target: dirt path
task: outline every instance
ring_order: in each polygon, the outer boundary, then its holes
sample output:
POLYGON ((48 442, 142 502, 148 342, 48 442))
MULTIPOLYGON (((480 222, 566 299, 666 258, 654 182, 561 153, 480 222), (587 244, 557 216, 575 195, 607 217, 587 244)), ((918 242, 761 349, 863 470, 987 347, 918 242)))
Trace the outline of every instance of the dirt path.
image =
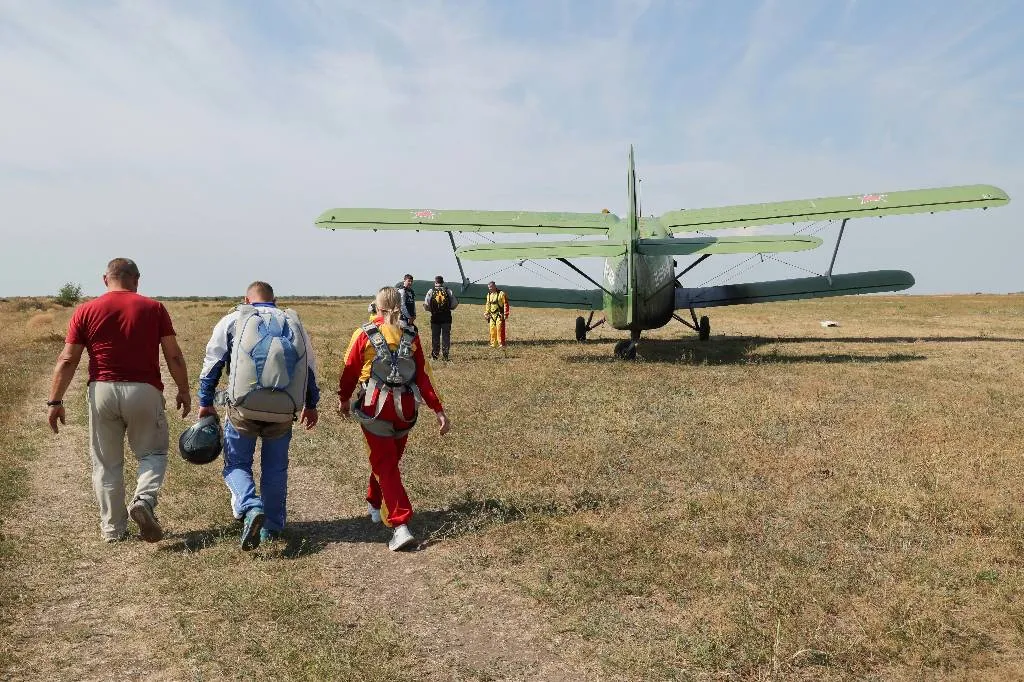
POLYGON ((170 615, 162 610, 158 593, 145 580, 147 558, 155 547, 136 540, 109 545, 99 540, 98 512, 92 491, 85 403, 74 398, 84 394, 85 373, 79 372, 67 393, 72 399, 67 424, 56 437, 49 434, 39 406, 45 402, 50 377, 37 382, 25 404, 22 429, 44 442, 30 468, 30 494, 16 508, 7 527, 12 540, 19 545, 22 556, 36 559, 15 564, 13 579, 24 585, 22 617, 10 626, 15 653, 3 679, 32 680, 180 680, 189 676, 172 662, 171 630, 165 626, 170 615))
MULTIPOLYGON (((464 567, 460 559, 472 550, 470 538, 427 545, 417 552, 390 553, 384 547, 390 531, 366 520, 364 524, 355 524, 349 538, 334 537, 317 555, 323 576, 322 589, 339 602, 342 619, 356 625, 370 613, 386 614, 400 628, 407 649, 416 656, 410 663, 413 679, 473 679, 482 674, 487 679, 576 680, 598 678, 598 672, 584 654, 582 643, 552 630, 545 615, 513 585, 500 581, 501 568, 491 571, 464 567)), ((337 510, 320 502, 324 499, 339 499, 342 493, 322 468, 292 465, 290 472, 289 522, 311 527, 330 525, 337 510)), ((366 507, 362 499, 346 500, 345 509, 356 516, 366 507)))

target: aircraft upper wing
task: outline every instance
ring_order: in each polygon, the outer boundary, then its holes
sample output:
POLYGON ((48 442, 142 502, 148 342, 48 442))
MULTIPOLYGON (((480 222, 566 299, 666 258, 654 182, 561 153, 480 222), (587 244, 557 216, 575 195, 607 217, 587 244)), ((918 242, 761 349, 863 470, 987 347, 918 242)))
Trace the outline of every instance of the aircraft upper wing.
POLYGON ((316 226, 327 229, 458 231, 465 232, 606 235, 609 229, 621 220, 612 213, 596 213, 450 210, 412 209, 338 208, 325 211, 315 220, 316 226))
POLYGON ((988 185, 963 186, 913 190, 767 203, 672 211, 663 214, 658 219, 668 231, 674 233, 764 225, 943 211, 1001 206, 1009 202, 1009 197, 1002 189, 988 185))

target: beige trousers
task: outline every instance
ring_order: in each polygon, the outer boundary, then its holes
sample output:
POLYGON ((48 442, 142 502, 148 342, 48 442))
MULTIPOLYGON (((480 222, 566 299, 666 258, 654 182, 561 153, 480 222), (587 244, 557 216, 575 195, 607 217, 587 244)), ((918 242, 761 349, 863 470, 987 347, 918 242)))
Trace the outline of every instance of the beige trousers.
POLYGON ((136 489, 132 500, 143 498, 155 508, 167 466, 168 432, 164 398, 161 392, 148 383, 130 382, 98 382, 90 382, 88 389, 90 448, 94 490, 100 507, 101 533, 106 537, 115 537, 127 531, 128 515, 125 497, 124 472, 124 443, 126 435, 133 454, 138 460, 136 489))

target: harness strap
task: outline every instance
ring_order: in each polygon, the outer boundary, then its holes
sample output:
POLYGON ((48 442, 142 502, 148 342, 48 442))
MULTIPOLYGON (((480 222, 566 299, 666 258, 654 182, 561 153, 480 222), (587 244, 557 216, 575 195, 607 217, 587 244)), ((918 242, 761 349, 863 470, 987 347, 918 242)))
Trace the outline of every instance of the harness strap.
POLYGON ((361 325, 375 351, 377 360, 390 360, 390 376, 382 377, 371 368, 371 375, 365 386, 362 404, 366 407, 374 407, 374 413, 372 417, 353 407, 352 412, 369 431, 378 435, 399 438, 408 433, 417 418, 417 404, 425 402, 413 378, 407 384, 399 373, 398 366, 400 358, 413 361, 414 355, 412 347, 417 333, 415 327, 403 324, 402 333, 397 349, 392 352, 379 328, 372 321, 361 325), (379 418, 389 395, 392 397, 397 419, 410 424, 408 429, 396 430, 390 422, 379 418), (402 398, 407 389, 415 398, 412 415, 406 415, 402 398))
POLYGON ((503 290, 497 289, 493 294, 489 293, 486 295, 485 306, 488 319, 494 319, 502 321, 505 319, 504 311, 504 307, 501 303, 500 298, 503 290))
POLYGON ((373 434, 382 437, 401 438, 410 433, 417 420, 417 416, 414 415, 408 426, 402 429, 396 429, 393 423, 389 421, 380 419, 376 416, 371 417, 358 408, 356 402, 351 407, 350 412, 355 419, 368 431, 373 434))

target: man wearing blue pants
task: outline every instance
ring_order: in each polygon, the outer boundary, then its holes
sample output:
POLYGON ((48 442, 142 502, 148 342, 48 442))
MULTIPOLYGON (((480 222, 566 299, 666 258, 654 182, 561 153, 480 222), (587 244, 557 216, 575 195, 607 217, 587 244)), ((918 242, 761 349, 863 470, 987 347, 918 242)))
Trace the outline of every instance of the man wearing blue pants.
POLYGON ((272 286, 257 280, 246 290, 245 303, 218 321, 208 342, 199 387, 199 418, 217 414, 214 404, 216 388, 224 368, 228 366, 228 386, 216 400, 227 405, 227 418, 224 428, 224 480, 231 493, 231 505, 234 518, 244 520, 240 547, 247 551, 278 535, 284 528, 286 517, 288 454, 293 422, 297 419, 309 430, 314 427, 318 419, 319 390, 315 379, 316 363, 312 345, 305 330, 294 311, 277 309, 272 286), (260 495, 256 491, 252 470, 257 438, 262 438, 260 495))

